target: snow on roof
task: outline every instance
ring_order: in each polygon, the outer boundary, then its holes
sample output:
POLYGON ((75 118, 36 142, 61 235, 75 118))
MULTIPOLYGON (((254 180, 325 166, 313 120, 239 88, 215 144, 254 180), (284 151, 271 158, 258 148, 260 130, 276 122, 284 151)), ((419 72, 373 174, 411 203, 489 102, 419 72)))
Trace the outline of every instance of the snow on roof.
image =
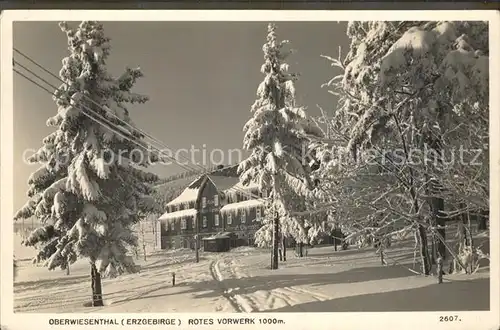
MULTIPOLYGON (((250 183, 249 185, 242 185, 238 176, 226 175, 216 175, 210 174, 205 176, 214 183, 218 191, 230 194, 242 193, 244 191, 258 190, 258 185, 254 183, 250 183)), ((177 197, 165 205, 172 206, 189 203, 197 200, 200 188, 203 186, 205 175, 201 175, 191 182, 185 190, 177 197)), ((235 165, 229 169, 236 168, 235 165)))
POLYGON ((167 202, 167 206, 177 205, 180 204, 192 202, 196 200, 198 196, 199 189, 186 188, 180 195, 168 203, 167 202))
POLYGON ((250 198, 253 190, 253 192, 260 190, 258 184, 254 183, 250 183, 247 185, 243 185, 243 183, 242 182, 238 180, 238 182, 232 186, 224 190, 224 191, 227 195, 231 195, 242 194, 245 192, 250 198))
POLYGON ((262 200, 250 199, 252 200, 243 201, 241 202, 228 204, 224 206, 220 209, 221 214, 227 213, 230 212, 235 212, 242 209, 248 210, 252 208, 262 207, 263 206, 263 202, 262 200))
POLYGON ((174 212, 169 213, 167 212, 160 216, 159 220, 172 220, 181 218, 185 217, 196 216, 197 212, 197 210, 193 209, 184 209, 186 210, 182 210, 174 212))
POLYGON ((249 184, 245 185, 240 181, 238 181, 238 183, 232 188, 239 189, 248 190, 259 189, 259 185, 257 183, 251 182, 249 184))

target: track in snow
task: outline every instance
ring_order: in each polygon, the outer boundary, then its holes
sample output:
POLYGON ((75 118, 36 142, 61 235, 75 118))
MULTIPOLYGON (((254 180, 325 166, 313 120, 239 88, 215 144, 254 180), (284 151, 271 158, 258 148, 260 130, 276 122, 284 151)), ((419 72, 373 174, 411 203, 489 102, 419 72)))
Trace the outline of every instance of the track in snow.
POLYGON ((235 310, 237 312, 245 312, 245 311, 242 306, 238 303, 234 296, 228 290, 223 287, 222 282, 224 278, 220 272, 219 264, 220 260, 221 259, 216 259, 210 263, 210 272, 214 280, 218 282, 219 288, 220 288, 222 292, 222 296, 228 300, 228 301, 235 310))

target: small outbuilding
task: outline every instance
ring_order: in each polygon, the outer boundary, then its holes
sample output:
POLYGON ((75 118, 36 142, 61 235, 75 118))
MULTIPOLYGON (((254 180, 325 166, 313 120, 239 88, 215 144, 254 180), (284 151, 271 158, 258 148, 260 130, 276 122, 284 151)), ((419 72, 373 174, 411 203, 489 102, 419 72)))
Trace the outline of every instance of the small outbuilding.
POLYGON ((230 250, 231 246, 231 241, 235 239, 235 234, 230 232, 222 232, 216 234, 212 236, 206 237, 202 239, 203 243, 203 247, 205 252, 225 252, 230 250))

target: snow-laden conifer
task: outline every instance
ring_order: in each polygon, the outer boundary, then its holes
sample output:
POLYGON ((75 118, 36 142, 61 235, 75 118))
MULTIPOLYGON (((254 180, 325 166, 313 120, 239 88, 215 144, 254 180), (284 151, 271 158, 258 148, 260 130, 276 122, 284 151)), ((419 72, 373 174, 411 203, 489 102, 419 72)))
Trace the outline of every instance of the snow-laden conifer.
POLYGON ((292 50, 285 50, 288 40, 278 41, 275 24, 269 24, 268 29, 267 41, 263 47, 265 61, 261 68, 264 79, 260 84, 257 90, 257 98, 251 108, 253 116, 244 126, 245 134, 243 144, 243 148, 251 152, 250 156, 240 164, 239 169, 240 176, 244 184, 254 182, 258 184, 261 191, 269 191, 272 203, 266 210, 265 219, 273 224, 266 223, 262 229, 258 231, 256 241, 260 240, 259 235, 266 237, 273 237, 273 244, 274 258, 277 268, 277 250, 279 235, 280 222, 294 221, 292 235, 302 240, 303 221, 290 216, 297 206, 296 198, 308 199, 314 197, 309 167, 304 153, 311 137, 320 134, 316 126, 308 119, 304 108, 296 104, 294 83, 297 79, 297 75, 289 72, 289 68, 285 60, 292 50), (272 230, 273 236, 269 235, 268 230, 272 230))
MULTIPOLYGON (((23 244, 38 247, 36 262, 44 261, 49 270, 66 267, 80 258, 87 258, 91 263, 93 279, 97 276, 116 276, 126 271, 135 272, 135 266, 128 254, 129 249, 137 244, 137 238, 131 227, 156 206, 150 197, 151 189, 148 183, 155 181, 157 177, 140 169, 149 158, 145 147, 139 147, 131 141, 141 141, 142 135, 134 129, 128 111, 129 104, 140 104, 148 101, 146 96, 130 92, 136 81, 142 76, 141 70, 128 68, 118 77, 114 77, 106 70, 106 61, 110 52, 110 39, 105 36, 102 24, 91 21, 84 21, 76 28, 71 28, 65 23, 60 24, 61 30, 67 34, 69 55, 63 59, 59 76, 64 83, 55 91, 53 98, 57 106, 57 113, 46 122, 56 130, 44 139, 40 148, 31 158, 30 162, 40 164, 40 168, 33 173, 28 180, 30 201, 16 214, 15 219, 34 217, 40 220, 42 225, 31 233, 23 244), (84 113, 103 122, 102 117, 127 139, 101 124, 87 117, 84 113)), ((100 283, 93 283, 94 303, 103 304, 100 296, 100 283)))

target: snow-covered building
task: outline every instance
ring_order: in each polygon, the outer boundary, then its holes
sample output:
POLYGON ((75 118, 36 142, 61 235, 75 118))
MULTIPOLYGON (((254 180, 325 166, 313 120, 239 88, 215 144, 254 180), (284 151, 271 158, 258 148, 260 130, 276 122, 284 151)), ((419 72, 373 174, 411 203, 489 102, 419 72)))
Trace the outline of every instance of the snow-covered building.
POLYGON ((245 186, 241 183, 237 174, 237 166, 223 167, 207 174, 203 174, 190 183, 186 189, 178 196, 166 204, 166 211, 159 219, 160 230, 158 232, 162 249, 194 247, 194 238, 197 232, 201 239, 214 235, 220 232, 233 232, 237 238, 232 245, 244 245, 253 244, 253 237, 260 225, 259 219, 263 215, 264 197, 256 185, 249 185, 245 186))

